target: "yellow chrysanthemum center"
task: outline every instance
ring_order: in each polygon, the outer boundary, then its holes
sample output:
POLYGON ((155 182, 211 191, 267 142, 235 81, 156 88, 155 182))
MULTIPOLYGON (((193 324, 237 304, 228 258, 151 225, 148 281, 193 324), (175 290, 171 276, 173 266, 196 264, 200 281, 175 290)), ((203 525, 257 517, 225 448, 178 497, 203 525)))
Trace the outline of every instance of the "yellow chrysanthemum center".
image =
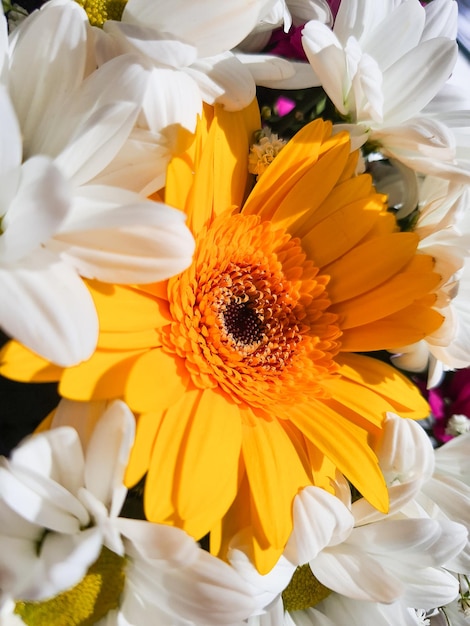
POLYGON ((217 219, 199 239, 194 264, 178 278, 170 280, 169 289, 173 323, 163 339, 166 348, 182 357, 194 383, 199 388, 220 387, 237 399, 264 408, 269 401, 278 401, 287 394, 291 399, 305 393, 323 395, 320 381, 337 370, 333 359, 339 348, 338 339, 340 335, 335 316, 325 312, 330 303, 325 290, 329 278, 318 274, 318 270, 305 256, 298 240, 255 216, 234 215, 217 219))
POLYGON ((330 595, 331 590, 321 584, 313 574, 308 563, 297 568, 289 584, 282 594, 283 603, 285 611, 291 611, 304 610, 314 606, 330 595))
POLYGON ((18 602, 14 610, 28 626, 92 626, 101 619, 111 610, 118 608, 120 597, 124 587, 125 577, 125 559, 103 546, 100 556, 96 562, 91 566, 83 580, 73 588, 49 600, 38 602, 18 602))
POLYGON ((87 14, 89 21, 92 26, 102 27, 107 20, 113 20, 120 21, 126 4, 127 0, 76 0, 79 5, 83 7, 87 14))

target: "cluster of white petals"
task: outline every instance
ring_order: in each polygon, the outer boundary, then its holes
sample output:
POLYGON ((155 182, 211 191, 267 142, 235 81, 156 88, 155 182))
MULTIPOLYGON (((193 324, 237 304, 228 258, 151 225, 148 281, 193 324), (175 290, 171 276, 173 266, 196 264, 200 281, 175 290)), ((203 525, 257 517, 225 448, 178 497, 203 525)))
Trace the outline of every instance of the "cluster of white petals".
POLYGON ((255 606, 249 585, 228 565, 201 549, 197 543, 182 530, 141 520, 119 517, 128 491, 122 482, 134 436, 135 418, 124 402, 81 404, 63 400, 58 408, 50 430, 31 436, 14 449, 9 460, 2 458, 0 468, 0 606, 6 618, 17 621, 11 614, 11 603, 20 600, 45 600, 72 587, 82 580, 88 569, 97 559, 103 546, 125 558, 125 581, 119 607, 104 618, 106 626, 143 626, 156 623, 186 626, 190 624, 211 625, 231 624, 249 614, 255 606))
POLYGON ((5 18, 0 19, 0 146, 1 175, 0 196, 0 287, 1 291, 0 324, 4 331, 41 355, 61 365, 71 365, 89 357, 97 344, 98 322, 92 299, 81 277, 116 283, 151 282, 168 277, 182 270, 190 263, 194 244, 181 212, 121 188, 96 183, 96 179, 118 153, 135 124, 148 83, 149 72, 136 56, 122 55, 94 71, 95 60, 90 55, 89 28, 85 12, 75 3, 64 0, 52 0, 22 23, 8 40, 5 18))
POLYGON ((384 435, 377 453, 389 490, 390 508, 388 514, 381 513, 362 498, 352 503, 349 486, 338 476, 335 495, 317 487, 306 487, 294 500, 294 528, 283 555, 273 570, 266 576, 259 575, 250 562, 242 534, 234 539, 230 553, 230 562, 252 586, 258 600, 257 612, 247 621, 250 626, 269 626, 273 624, 304 626, 333 626, 339 624, 352 624, 356 626, 413 626, 424 622, 420 617, 454 601, 458 597, 459 585, 456 574, 470 574, 469 548, 470 514, 470 435, 462 435, 435 452, 422 426, 390 414, 385 422, 384 435), (285 612, 281 595, 291 579, 297 566, 308 564, 315 579, 331 591, 327 597, 311 608, 285 612))

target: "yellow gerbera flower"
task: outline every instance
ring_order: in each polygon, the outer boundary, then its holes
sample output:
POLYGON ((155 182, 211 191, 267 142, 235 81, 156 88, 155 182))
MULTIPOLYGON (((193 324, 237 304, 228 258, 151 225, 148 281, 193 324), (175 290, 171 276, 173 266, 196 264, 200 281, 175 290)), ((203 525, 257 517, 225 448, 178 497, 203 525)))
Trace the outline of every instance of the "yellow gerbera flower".
POLYGON ((250 136, 260 124, 256 105, 240 113, 229 113, 220 108, 207 109, 190 148, 170 164, 164 201, 185 211, 197 243, 193 265, 179 276, 154 285, 125 287, 88 283, 100 317, 101 334, 97 351, 88 362, 63 370, 45 362, 13 342, 3 352, 2 373, 21 380, 60 380, 59 393, 76 401, 122 397, 138 415, 136 440, 127 473, 127 485, 134 485, 146 475, 144 506, 149 520, 177 525, 198 539, 211 531, 212 551, 223 556, 229 538, 243 529, 259 570, 266 573, 280 556, 292 528, 292 500, 303 486, 315 484, 331 490, 330 480, 338 468, 376 508, 387 510, 387 490, 369 441, 379 437, 386 410, 410 417, 425 417, 428 407, 412 384, 389 365, 355 352, 388 349, 418 341, 440 325, 442 318, 431 309, 439 276, 433 272, 433 258, 416 253, 418 241, 416 234, 398 232, 393 216, 384 209, 384 197, 374 192, 369 175, 353 176, 357 155, 351 155, 348 134, 331 135, 331 124, 318 120, 306 126, 281 151, 244 201, 249 180, 247 167, 250 136))

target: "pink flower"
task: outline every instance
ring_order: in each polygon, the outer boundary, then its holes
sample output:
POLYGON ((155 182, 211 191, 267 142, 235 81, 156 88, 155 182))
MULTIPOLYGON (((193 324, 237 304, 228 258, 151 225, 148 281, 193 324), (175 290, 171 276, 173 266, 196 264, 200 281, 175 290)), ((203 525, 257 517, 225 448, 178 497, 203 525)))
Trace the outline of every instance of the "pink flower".
POLYGON ((277 56, 293 60, 297 60, 306 61, 306 57, 303 48, 301 40, 301 33, 304 25, 292 26, 287 33, 281 28, 274 30, 266 47, 265 51, 277 56))
POLYGON ((443 382, 439 387, 428 390, 426 395, 430 405, 432 413, 435 418, 434 430, 434 435, 439 442, 445 442, 455 438, 447 432, 448 421, 455 415, 463 415, 470 419, 470 369, 463 369, 447 375, 443 382))

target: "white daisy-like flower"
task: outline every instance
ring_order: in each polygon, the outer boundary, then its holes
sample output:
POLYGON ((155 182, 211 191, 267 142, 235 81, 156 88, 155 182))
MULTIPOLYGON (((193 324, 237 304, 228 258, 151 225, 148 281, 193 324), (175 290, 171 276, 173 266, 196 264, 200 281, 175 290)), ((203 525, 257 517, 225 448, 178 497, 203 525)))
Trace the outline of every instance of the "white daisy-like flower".
POLYGON ((94 184, 93 180, 103 171, 126 140, 137 118, 148 83, 148 72, 134 57, 122 56, 91 72, 86 14, 76 3, 65 0, 53 0, 22 22, 8 42, 5 18, 0 19, 0 148, 1 174, 0 197, 0 286, 2 293, 0 308, 0 324, 6 332, 39 354, 63 366, 74 364, 89 357, 97 344, 98 322, 92 299, 80 277, 116 283, 153 282, 177 273, 190 263, 194 246, 193 239, 180 212, 120 188, 94 184))
MULTIPOLYGON (((470 336, 469 332, 470 316, 468 297, 470 290, 470 258, 468 253, 470 240, 470 223, 467 210, 470 199, 469 187, 453 183, 447 180, 427 175, 421 181, 415 204, 418 208, 417 218, 412 228, 420 236, 419 250, 432 256, 436 263, 436 271, 442 278, 436 289, 437 300, 434 306, 443 317, 443 323, 439 329, 418 343, 395 349, 393 360, 397 366, 409 371, 418 372, 428 369, 428 386, 432 387, 439 383, 445 371, 470 366, 470 336)), ((400 210, 397 217, 402 217, 400 210)))
POLYGON ((233 565, 258 591, 258 610, 249 624, 264 626, 286 611, 291 615, 278 623, 327 625, 348 623, 362 626, 419 624, 419 614, 408 609, 414 607, 427 611, 454 599, 458 592, 458 584, 454 576, 444 568, 466 556, 467 530, 460 515, 433 515, 426 513, 417 499, 434 472, 434 452, 425 432, 416 423, 390 415, 385 423, 384 435, 377 453, 389 489, 390 513, 386 515, 373 508, 362 498, 351 504, 349 490, 342 480, 337 483, 336 495, 316 487, 307 487, 294 500, 294 529, 282 557, 267 578, 255 573, 243 545, 243 536, 235 538, 229 557, 233 565))
MULTIPOLYGON (((255 96, 256 86, 251 74, 231 51, 254 29, 274 4, 274 0, 227 0, 223 2, 216 0, 206 0, 203 11, 197 3, 192 5, 182 0, 127 0, 120 21, 108 20, 103 24, 104 36, 100 36, 99 47, 101 59, 108 59, 112 56, 130 51, 144 55, 157 68, 165 68, 186 73, 197 83, 203 100, 210 104, 219 103, 229 110, 239 110, 249 105, 255 96)), ((276 75, 292 74, 289 63, 281 59, 268 59, 276 75)))
POLYGON ((303 46, 308 59, 320 83, 339 112, 348 123, 338 125, 338 129, 345 128, 357 136, 358 143, 368 140, 374 144, 379 144, 383 153, 400 160, 415 170, 450 176, 458 176, 468 181, 470 168, 466 162, 459 164, 458 141, 452 127, 457 126, 454 113, 447 115, 449 105, 435 99, 449 78, 457 58, 456 32, 457 28, 457 3, 452 0, 435 0, 423 7, 418 0, 352 0, 341 4, 332 30, 318 21, 308 22, 303 31, 303 46), (434 98, 435 115, 425 109, 434 98))
POLYGON ((2 584, 0 599, 6 608, 15 600, 19 615, 30 615, 35 609, 52 612, 61 606, 64 624, 78 623, 70 618, 70 612, 80 609, 81 595, 73 589, 79 582, 82 594, 91 593, 87 576, 102 576, 109 595, 83 611, 82 619, 103 619, 103 624, 150 626, 157 623, 179 626, 232 624, 250 614, 255 606, 249 587, 230 566, 201 549, 195 541, 180 529, 119 516, 127 494, 123 479, 130 451, 134 440, 135 418, 124 403, 115 400, 102 412, 104 404, 82 404, 63 401, 57 411, 50 430, 31 436, 14 450, 9 461, 4 459, 0 468, 0 577, 2 584), (79 424, 79 430, 61 424, 79 424), (63 593, 57 604, 55 595, 63 593))

